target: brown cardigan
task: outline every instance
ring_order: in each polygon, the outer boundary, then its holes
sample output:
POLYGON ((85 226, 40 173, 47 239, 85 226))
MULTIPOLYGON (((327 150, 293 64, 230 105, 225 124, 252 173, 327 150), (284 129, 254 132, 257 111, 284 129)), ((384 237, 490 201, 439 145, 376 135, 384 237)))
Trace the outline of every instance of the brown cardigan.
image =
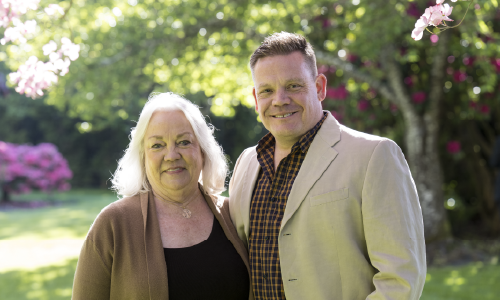
MULTIPOLYGON (((109 205, 101 211, 91 227, 82 248, 78 262, 74 279, 72 299, 77 300, 83 299, 88 300, 113 299, 120 300, 138 300, 147 299, 151 300, 168 299, 168 285, 166 264, 153 195, 151 192, 119 200, 109 205)), ((210 196, 200 187, 206 201, 215 216, 221 225, 227 237, 232 243, 249 270, 247 249, 239 238, 230 218, 228 208, 229 204, 227 198, 219 200, 214 196, 210 196)), ((250 286, 249 299, 253 299, 253 293, 250 286)))

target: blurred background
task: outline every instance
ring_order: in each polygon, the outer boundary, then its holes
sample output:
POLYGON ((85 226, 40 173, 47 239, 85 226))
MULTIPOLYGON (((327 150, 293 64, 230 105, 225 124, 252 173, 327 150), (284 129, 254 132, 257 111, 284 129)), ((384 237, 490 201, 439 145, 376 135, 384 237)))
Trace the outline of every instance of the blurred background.
POLYGON ((134 0, 90 0, 42 1, 39 9, 29 11, 24 18, 37 20, 36 32, 30 35, 26 43, 13 42, 0 45, 0 140, 10 147, 17 145, 35 146, 46 143, 55 145, 70 171, 59 186, 13 187, 12 178, 0 177, 3 192, 0 207, 0 299, 69 299, 79 249, 89 227, 102 208, 118 198, 109 190, 109 179, 126 147, 130 130, 151 93, 173 91, 196 103, 216 129, 216 137, 233 165, 242 150, 255 144, 267 132, 256 114, 251 89, 253 85, 248 65, 249 57, 267 35, 281 31, 295 32, 306 36, 316 51, 319 72, 328 77, 327 97, 323 104, 341 123, 357 130, 390 138, 400 146, 405 154, 417 186, 424 216, 429 272, 422 299, 498 299, 500 276, 500 191, 495 195, 495 183, 500 163, 500 11, 498 0, 447 2, 454 7, 448 25, 462 24, 438 34, 425 33, 421 41, 412 40, 411 33, 417 20, 434 1, 362 0, 319 1, 305 0, 276 1, 134 0), (42 47, 52 40, 58 41, 65 36, 80 46, 79 58, 70 64, 69 71, 41 97, 32 99, 16 92, 7 74, 15 71, 33 55, 46 62, 42 47), (57 3, 65 13, 50 18, 43 8, 57 3))

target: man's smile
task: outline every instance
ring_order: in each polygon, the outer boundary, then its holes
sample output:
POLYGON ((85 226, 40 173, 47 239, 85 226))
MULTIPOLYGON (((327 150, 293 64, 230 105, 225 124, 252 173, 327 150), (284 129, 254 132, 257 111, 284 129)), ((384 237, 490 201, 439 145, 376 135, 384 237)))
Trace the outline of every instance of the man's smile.
POLYGON ((295 114, 297 112, 290 112, 292 113, 281 114, 272 116, 270 117, 277 118, 286 118, 291 116, 295 114))

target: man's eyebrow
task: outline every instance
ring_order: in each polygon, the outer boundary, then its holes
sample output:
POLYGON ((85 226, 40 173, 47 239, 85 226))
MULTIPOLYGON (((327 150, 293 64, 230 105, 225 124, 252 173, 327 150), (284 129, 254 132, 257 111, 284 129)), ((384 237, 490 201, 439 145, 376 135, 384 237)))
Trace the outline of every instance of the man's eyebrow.
MULTIPOLYGON (((299 77, 295 78, 291 78, 286 80, 285 83, 287 84, 293 82, 298 82, 303 83, 306 81, 302 78, 299 77)), ((261 83, 261 84, 257 86, 257 88, 258 90, 262 88, 268 87, 272 86, 268 83, 261 83)))

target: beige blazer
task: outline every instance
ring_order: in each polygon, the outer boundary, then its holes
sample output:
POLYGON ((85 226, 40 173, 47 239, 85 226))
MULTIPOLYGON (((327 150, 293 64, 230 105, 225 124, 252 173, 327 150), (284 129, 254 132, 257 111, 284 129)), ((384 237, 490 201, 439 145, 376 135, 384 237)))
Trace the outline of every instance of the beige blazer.
MULTIPOLYGON (((292 187, 283 216, 278 242, 283 283, 287 300, 310 300, 419 299, 424 285, 426 273, 426 262, 422 215, 415 185, 406 161, 399 147, 392 140, 358 132, 341 125, 329 113, 327 118, 314 139, 292 187)), ((248 247, 250 201, 260 168, 255 147, 245 149, 237 161, 230 184, 230 213, 240 238, 248 247)))
MULTIPOLYGON (((152 193, 147 193, 125 198, 115 202, 103 209, 94 222, 83 245, 78 262, 74 280, 72 299, 77 300, 114 300, 168 300, 168 287, 167 270, 156 211, 152 193)), ((224 232, 242 258, 248 270, 248 257, 247 250, 237 235, 229 216, 227 200, 217 198, 204 193, 205 199, 224 232)), ((249 300, 253 299, 251 286, 249 300)))

